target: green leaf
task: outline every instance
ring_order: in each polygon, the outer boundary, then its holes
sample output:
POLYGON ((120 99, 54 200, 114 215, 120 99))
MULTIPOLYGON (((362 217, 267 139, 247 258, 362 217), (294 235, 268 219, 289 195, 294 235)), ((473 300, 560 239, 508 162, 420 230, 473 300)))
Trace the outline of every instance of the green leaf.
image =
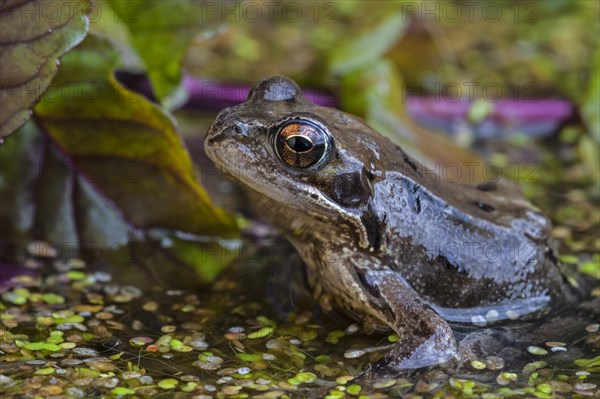
POLYGON ((44 342, 30 342, 32 343, 27 343, 22 346, 25 349, 34 351, 38 351, 44 349, 44 346, 47 344, 44 342))
POLYGON ((577 366, 585 369, 598 370, 600 369, 600 356, 598 356, 593 358, 587 359, 578 359, 573 362, 577 365, 577 366))
POLYGON ((237 232, 235 220, 220 209, 213 206, 207 194, 198 184, 190 158, 170 116, 138 94, 127 90, 117 83, 112 74, 119 54, 106 42, 90 35, 79 47, 63 57, 63 65, 53 85, 34 109, 36 121, 50 138, 94 186, 110 199, 134 226, 145 228, 155 227, 180 230, 202 235, 236 236, 237 232))
POLYGON ((62 304, 65 303, 65 298, 57 294, 53 293, 44 293, 42 297, 43 301, 50 305, 58 304, 62 304))
POLYGON ((398 10, 382 20, 377 26, 354 37, 351 37, 330 49, 328 63, 330 72, 336 74, 345 74, 351 72, 367 65, 375 59, 382 57, 398 40, 403 34, 407 25, 407 17, 398 10))
POLYGON ((300 372, 293 377, 287 380, 287 382, 293 385, 299 385, 305 383, 310 383, 314 382, 317 378, 317 377, 314 373, 308 372, 300 372))
POLYGON ((24 124, 31 115, 30 109, 48 88, 57 72, 58 58, 82 41, 87 33, 89 24, 86 12, 90 0, 73 0, 62 2, 46 2, 38 0, 22 0, 20 1, 5 1, 0 4, 0 95, 0 140, 8 135, 24 124))
POLYGON ((38 375, 48 375, 53 374, 56 370, 55 368, 51 367, 45 367, 47 368, 42 368, 36 371, 35 374, 38 375))
POLYGON ((161 380, 158 382, 158 386, 163 389, 167 390, 175 388, 178 385, 179 381, 173 378, 168 378, 166 379, 161 380))
POLYGON ((242 360, 249 362, 258 362, 262 360, 263 359, 262 355, 259 351, 258 353, 237 353, 236 356, 237 357, 242 360))
POLYGON ((271 327, 264 327, 256 331, 249 334, 248 333, 248 338, 251 339, 257 339, 266 337, 272 334, 273 332, 273 328, 271 327))
POLYGON ((181 63, 184 55, 193 38, 197 34, 205 16, 203 10, 198 8, 198 3, 191 0, 165 1, 157 1, 135 0, 124 2, 117 0, 108 0, 119 21, 126 25, 131 35, 131 43, 144 63, 155 94, 167 107, 182 94, 178 91, 181 79, 181 63))
POLYGON ((358 395, 362 389, 362 388, 360 385, 354 384, 347 387, 346 391, 352 395, 358 395))
POLYGON ((76 368, 77 372, 83 377, 97 378, 100 374, 101 373, 97 371, 89 368, 76 368))
POLYGON ((131 395, 135 394, 135 389, 131 388, 123 387, 116 387, 111 390, 111 392, 113 395, 122 396, 131 395))

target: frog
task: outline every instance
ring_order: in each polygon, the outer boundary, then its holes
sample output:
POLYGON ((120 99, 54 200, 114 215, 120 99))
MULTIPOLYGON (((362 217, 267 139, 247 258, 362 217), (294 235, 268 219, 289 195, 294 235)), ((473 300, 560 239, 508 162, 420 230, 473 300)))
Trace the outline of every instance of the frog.
POLYGON ((477 184, 461 184, 443 179, 390 140, 369 127, 362 119, 334 108, 320 106, 308 100, 295 82, 285 76, 272 76, 261 81, 250 90, 245 102, 222 110, 209 128, 204 144, 205 153, 219 169, 242 186, 253 206, 265 219, 276 227, 293 246, 307 266, 307 279, 314 298, 325 311, 340 310, 359 322, 367 333, 393 330, 399 339, 376 365, 378 370, 412 370, 449 362, 461 358, 461 353, 450 324, 484 325, 537 316, 571 299, 572 293, 552 243, 550 220, 519 193, 495 180, 477 184))

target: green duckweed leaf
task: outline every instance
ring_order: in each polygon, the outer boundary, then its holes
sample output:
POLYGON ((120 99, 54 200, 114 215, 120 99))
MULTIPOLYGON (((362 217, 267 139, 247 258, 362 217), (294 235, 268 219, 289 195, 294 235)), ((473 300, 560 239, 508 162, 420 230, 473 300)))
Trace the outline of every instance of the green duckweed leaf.
POLYGON ((42 368, 36 371, 35 374, 38 375, 46 375, 55 374, 53 373, 57 370, 56 369, 52 367, 48 367, 46 368, 42 368))
POLYGON ((266 337, 273 333, 273 328, 271 327, 264 327, 256 331, 249 334, 248 333, 248 338, 251 339, 257 339, 266 337))
POLYGON ((294 385, 299 385, 305 383, 310 383, 314 382, 317 378, 317 377, 314 373, 308 372, 300 372, 293 377, 287 380, 288 383, 294 385))
POLYGON ((172 378, 166 378, 168 379, 164 379, 158 382, 158 386, 163 389, 167 390, 175 388, 178 384, 179 383, 176 379, 172 378))
POLYGON ((600 356, 599 356, 589 359, 578 359, 573 362, 579 367, 590 370, 599 370, 600 368, 600 356))
POLYGON ((111 390, 111 393, 118 396, 122 396, 131 395, 135 394, 135 389, 124 387, 116 387, 111 390))
POLYGON ((260 353, 237 353, 236 356, 237 357, 242 360, 249 362, 258 362, 262 360, 262 354, 260 353))

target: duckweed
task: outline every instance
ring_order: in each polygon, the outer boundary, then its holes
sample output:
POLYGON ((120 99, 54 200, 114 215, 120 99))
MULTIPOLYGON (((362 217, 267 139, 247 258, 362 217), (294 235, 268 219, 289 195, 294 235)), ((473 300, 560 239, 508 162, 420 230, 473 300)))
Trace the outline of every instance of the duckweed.
POLYGON ((47 375, 54 374, 56 371, 57 370, 53 367, 48 367, 39 369, 34 373, 37 375, 47 375))
POLYGON ((485 363, 477 360, 473 360, 470 364, 472 365, 470 366, 477 370, 482 370, 486 368, 487 367, 485 363))
POLYGON ((361 393, 362 388, 361 386, 357 384, 352 384, 354 385, 351 385, 346 388, 346 392, 352 395, 359 395, 360 391, 361 393))
POLYGON ((314 382, 317 378, 317 377, 314 373, 308 372, 302 372, 297 374, 293 377, 287 380, 288 383, 293 385, 297 385, 310 383, 314 382))
POLYGON ((536 346, 531 345, 533 346, 528 346, 527 351, 532 354, 536 355, 543 356, 548 354, 548 351, 543 348, 536 346))
POLYGON ((131 395, 135 394, 136 390, 131 388, 123 387, 116 387, 111 390, 112 395, 121 396, 131 395))
POLYGON ((264 327, 260 329, 259 330, 249 334, 246 336, 250 339, 256 339, 263 338, 269 336, 273 333, 273 328, 271 327, 264 327))
POLYGON ((600 371, 600 356, 599 356, 589 359, 578 359, 574 361, 575 365, 586 370, 595 371, 600 371))
POLYGON ((166 378, 168 379, 159 380, 158 385, 161 389, 168 390, 174 389, 179 383, 179 381, 173 378, 166 378))

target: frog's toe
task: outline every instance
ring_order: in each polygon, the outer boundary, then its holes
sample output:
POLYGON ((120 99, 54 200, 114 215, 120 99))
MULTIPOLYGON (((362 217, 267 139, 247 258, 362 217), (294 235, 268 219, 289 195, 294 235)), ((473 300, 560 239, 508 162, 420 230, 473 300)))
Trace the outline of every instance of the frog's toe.
POLYGON ((447 324, 443 324, 438 327, 433 334, 419 345, 410 339, 402 340, 397 343, 385 357, 373 365, 373 370, 398 370, 417 369, 435 365, 447 362, 458 356, 457 345, 452 332, 447 324))
POLYGON ((354 381, 361 384, 369 384, 375 381, 391 378, 405 378, 409 380, 412 380, 414 376, 418 371, 414 369, 409 369, 399 370, 391 368, 386 364, 385 359, 381 359, 380 361, 370 364, 362 371, 357 375, 354 381))

